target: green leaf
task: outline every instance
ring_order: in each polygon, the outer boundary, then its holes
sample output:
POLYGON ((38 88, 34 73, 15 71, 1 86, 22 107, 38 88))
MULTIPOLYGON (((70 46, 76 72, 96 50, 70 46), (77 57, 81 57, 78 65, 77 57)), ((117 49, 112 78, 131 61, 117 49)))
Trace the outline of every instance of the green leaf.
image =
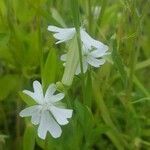
POLYGON ((92 113, 89 108, 85 106, 78 101, 76 99, 75 104, 75 108, 77 116, 78 119, 83 129, 85 135, 89 135, 87 134, 90 133, 90 129, 92 129, 92 128, 94 124, 93 124, 94 122, 92 113))
POLYGON ((66 27, 66 25, 63 19, 56 9, 55 8, 51 8, 52 16, 62 27, 66 27))
POLYGON ((32 124, 27 124, 24 134, 23 141, 23 150, 34 150, 35 144, 35 138, 36 134, 35 129, 32 124))
POLYGON ((19 92, 19 94, 23 101, 29 106, 35 105, 36 103, 31 97, 27 95, 22 92, 19 92))
POLYGON ((125 71, 125 68, 120 56, 119 55, 117 49, 117 44, 116 40, 112 40, 112 50, 113 48, 112 53, 112 58, 115 66, 118 70, 121 76, 121 78, 124 84, 126 83, 127 75, 125 71))
POLYGON ((42 72, 42 80, 43 88, 46 89, 51 82, 52 84, 55 80, 57 69, 57 58, 56 51, 55 49, 51 49, 49 52, 49 54, 47 58, 46 62, 44 66, 44 68, 42 72))

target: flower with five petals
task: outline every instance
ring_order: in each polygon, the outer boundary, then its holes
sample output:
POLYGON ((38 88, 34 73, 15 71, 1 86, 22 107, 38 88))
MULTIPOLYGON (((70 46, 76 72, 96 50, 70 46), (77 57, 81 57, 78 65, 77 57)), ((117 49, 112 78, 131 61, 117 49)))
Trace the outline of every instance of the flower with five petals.
MULTIPOLYGON (((102 54, 98 49, 94 50, 89 50, 83 47, 82 50, 82 60, 83 68, 83 72, 84 74, 87 70, 89 65, 94 67, 97 68, 104 64, 105 63, 105 59, 100 57, 107 55, 109 53, 106 53, 102 54)), ((78 63, 77 68, 75 74, 77 75, 81 73, 80 64, 81 63, 78 63)), ((63 54, 60 59, 65 62, 66 61, 67 57, 67 54, 63 54)), ((65 67, 65 63, 63 64, 65 67)))
POLYGON ((29 91, 27 90, 22 91, 29 96, 34 99, 34 100, 37 104, 33 106, 26 108, 20 112, 20 116, 23 117, 27 117, 31 116, 31 121, 34 125, 38 125, 39 123, 38 130, 38 136, 43 139, 45 139, 48 131, 54 138, 57 138, 61 136, 62 131, 60 125, 65 125, 69 123, 68 118, 71 118, 73 110, 71 109, 66 109, 61 107, 63 106, 60 106, 60 102, 64 97, 65 96, 64 93, 54 94, 56 91, 56 85, 51 83, 46 91, 45 96, 43 92, 42 86, 39 81, 35 81, 34 80, 33 85, 34 92, 29 91))

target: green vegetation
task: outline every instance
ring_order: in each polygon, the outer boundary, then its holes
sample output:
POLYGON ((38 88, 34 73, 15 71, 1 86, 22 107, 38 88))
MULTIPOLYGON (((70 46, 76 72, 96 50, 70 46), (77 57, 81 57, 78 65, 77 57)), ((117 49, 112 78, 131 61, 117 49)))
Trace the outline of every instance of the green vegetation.
MULTIPOLYGON (((150 150, 150 42, 150 0, 66 0, 0 0, 0 150, 97 150, 150 150), (60 91, 64 90, 66 95, 64 101, 69 107, 73 109, 73 116, 67 125, 62 127, 63 132, 61 138, 55 139, 48 133, 46 140, 41 140, 37 135, 37 127, 32 125, 29 118, 24 119, 19 116, 19 112, 26 107, 34 104, 31 98, 21 92, 22 90, 27 89, 32 91, 32 82, 35 80, 42 81, 44 92, 50 83, 56 83, 60 91), (84 75, 82 68, 80 76, 74 76, 71 71, 76 68, 69 66, 74 64, 73 56, 78 56, 77 52, 79 52, 79 59, 82 63, 80 36, 79 30, 81 26, 85 27, 87 31, 93 38, 102 42, 109 46, 110 55, 106 56, 106 63, 99 68, 90 68, 84 75), (72 41, 66 45, 65 43, 55 45, 53 34, 47 30, 48 25, 55 25, 59 27, 75 27, 77 31, 77 42, 72 41), (65 52, 70 50, 70 59, 67 64, 68 68, 65 70, 60 57, 65 52), (64 86, 61 81, 66 83, 70 86, 64 86)), ((81 68, 83 67, 81 62, 81 68)))

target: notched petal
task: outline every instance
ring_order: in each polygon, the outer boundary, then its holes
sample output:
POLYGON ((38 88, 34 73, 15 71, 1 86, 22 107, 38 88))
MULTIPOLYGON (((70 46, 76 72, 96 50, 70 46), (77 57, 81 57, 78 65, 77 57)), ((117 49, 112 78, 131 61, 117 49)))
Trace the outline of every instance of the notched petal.
POLYGON ((51 96, 49 101, 53 103, 57 102, 61 100, 65 97, 65 94, 64 93, 61 93, 51 96))
POLYGON ((39 111, 40 107, 39 105, 35 105, 33 106, 29 106, 31 107, 26 108, 19 113, 19 114, 21 117, 25 117, 32 116, 35 112, 39 111))
POLYGON ((67 119, 72 117, 73 110, 70 109, 60 108, 54 106, 50 108, 50 110, 57 122, 61 125, 65 125, 69 123, 69 121, 67 119))
POLYGON ((57 138, 61 136, 62 131, 59 125, 58 124, 53 118, 48 111, 43 111, 41 118, 40 124, 38 128, 38 136, 43 139, 47 138, 46 137, 47 131, 49 131, 51 135, 55 138, 57 138))

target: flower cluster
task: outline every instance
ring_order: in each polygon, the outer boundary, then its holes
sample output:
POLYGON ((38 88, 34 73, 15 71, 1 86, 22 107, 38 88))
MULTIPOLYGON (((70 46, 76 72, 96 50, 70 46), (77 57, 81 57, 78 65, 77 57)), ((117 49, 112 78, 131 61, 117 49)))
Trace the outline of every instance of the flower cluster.
MULTIPOLYGON (((97 68, 98 67, 99 67, 105 63, 105 59, 102 57, 110 53, 107 53, 108 50, 108 46, 105 45, 99 41, 96 40, 89 36, 85 29, 81 28, 80 29, 80 33, 82 45, 82 56, 83 72, 85 73, 87 71, 88 67, 88 65, 90 65, 97 68)), ((66 42, 74 38, 76 32, 75 28, 61 28, 54 26, 48 26, 48 30, 55 33, 54 34, 53 36, 58 40, 56 43, 57 44, 64 42, 66 42)), ((76 70, 75 74, 77 75, 81 73, 80 64, 81 63, 79 63, 76 70)), ((66 61, 67 55, 68 54, 65 54, 61 56, 61 60, 64 61, 66 61)), ((65 67, 65 62, 64 65, 65 67)))
MULTIPOLYGON (((55 94, 56 90, 56 85, 51 83, 45 93, 43 91, 42 86, 38 81, 34 81, 33 86, 34 92, 29 91, 24 89, 23 93, 24 93, 32 98, 37 104, 33 106, 26 108, 20 112, 20 116, 23 117, 27 117, 31 116, 31 122, 35 125, 39 125, 38 128, 38 135, 40 138, 45 139, 48 131, 54 138, 57 138, 61 136, 62 131, 60 125, 65 125, 69 123, 68 119, 72 117, 73 110, 64 108, 64 107, 60 101, 64 98, 65 94, 63 93, 55 94)), ((105 63, 105 60, 103 56, 107 55, 108 53, 107 54, 108 47, 102 43, 96 40, 89 36, 85 30, 86 29, 80 28, 80 34, 82 50, 81 52, 82 54, 82 58, 83 70, 84 74, 87 70, 89 65, 93 66, 94 67, 99 67, 105 63)), ((76 34, 76 32, 75 28, 60 28, 53 26, 48 26, 48 30, 52 32, 54 32, 54 37, 58 40, 56 44, 69 41, 70 40, 74 38, 76 34)), ((77 65, 75 73, 77 75, 81 73, 80 64, 81 63, 77 62, 77 65)), ((61 60, 64 61, 64 67, 67 60, 67 54, 64 54, 61 56, 61 60)))

